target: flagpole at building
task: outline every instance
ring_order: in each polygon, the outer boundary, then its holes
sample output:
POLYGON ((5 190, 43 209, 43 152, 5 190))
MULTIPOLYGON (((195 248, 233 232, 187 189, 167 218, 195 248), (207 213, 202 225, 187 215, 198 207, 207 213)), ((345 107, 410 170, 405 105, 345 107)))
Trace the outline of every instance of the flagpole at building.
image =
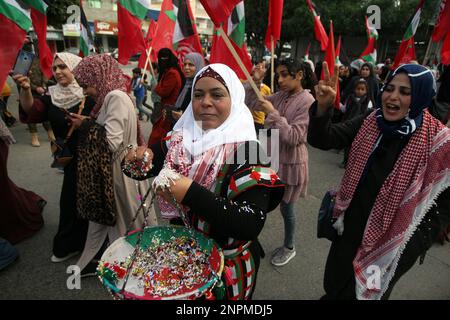
POLYGON ((247 69, 244 65, 238 54, 231 43, 229 38, 228 36, 223 29, 223 28, 221 24, 219 28, 218 27, 219 32, 219 36, 223 39, 227 47, 228 48, 238 64, 251 86, 257 96, 259 100, 264 100, 264 99, 260 91, 257 87, 253 79, 247 69))
POLYGON ((271 35, 271 92, 274 93, 274 42, 273 35, 271 35))

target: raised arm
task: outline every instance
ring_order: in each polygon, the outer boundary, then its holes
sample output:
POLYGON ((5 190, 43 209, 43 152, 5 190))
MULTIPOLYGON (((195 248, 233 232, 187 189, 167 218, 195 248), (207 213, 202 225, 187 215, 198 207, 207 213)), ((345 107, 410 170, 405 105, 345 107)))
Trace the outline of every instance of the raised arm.
POLYGON ((31 90, 31 85, 30 78, 26 76, 19 74, 17 74, 12 77, 19 87, 20 89, 19 99, 22 107, 27 114, 31 111, 33 104, 34 101, 31 90))

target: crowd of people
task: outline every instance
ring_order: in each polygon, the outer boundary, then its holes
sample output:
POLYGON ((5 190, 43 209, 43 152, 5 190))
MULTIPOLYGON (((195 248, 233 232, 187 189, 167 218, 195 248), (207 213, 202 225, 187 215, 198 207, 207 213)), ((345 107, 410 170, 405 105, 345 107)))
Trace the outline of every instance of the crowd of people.
MULTIPOLYGON (((83 59, 70 53, 56 53, 53 62, 53 82, 19 74, 12 76, 19 90, 20 121, 29 125, 33 145, 38 145, 35 128, 37 123, 44 123, 53 147, 54 165, 64 173, 60 199, 59 227, 53 241, 51 262, 59 263, 77 255, 82 276, 94 275, 101 255, 109 245, 128 231, 141 228, 144 217, 136 214, 143 196, 150 187, 150 179, 169 172, 177 175, 168 188, 156 189, 158 201, 147 217, 147 226, 159 225, 157 213, 171 224, 194 228, 217 242, 224 252, 225 268, 222 277, 225 300, 252 299, 263 249, 258 237, 265 225, 267 214, 279 207, 284 225, 284 234, 279 247, 271 253, 270 262, 277 267, 283 267, 296 256, 295 240, 298 217, 302 212, 302 199, 307 195, 309 174, 308 145, 316 148, 344 150, 342 183, 336 193, 332 222, 338 236, 332 241, 325 268, 323 299, 388 299, 396 283, 434 243, 445 238, 450 230, 450 67, 444 66, 438 80, 430 69, 413 62, 391 70, 390 61, 375 66, 358 59, 348 66, 336 65, 331 75, 326 62, 314 65, 310 60, 282 59, 275 64, 275 92, 271 92, 266 62, 256 62, 251 74, 256 87, 238 78, 235 72, 224 64, 208 64, 200 53, 188 53, 181 62, 169 48, 159 50, 157 63, 153 63, 150 77, 138 67, 132 70, 132 77, 125 75, 114 58, 105 54, 91 55, 83 59), (273 168, 261 148, 260 129, 279 137, 279 166, 273 168), (381 288, 373 288, 366 285, 371 264, 381 268, 381 288), (143 136, 141 126, 147 120, 154 124, 148 138, 143 136), (341 98, 338 107, 335 102, 338 92, 341 98), (152 100, 147 104, 147 91, 152 100)), ((42 197, 16 186, 8 177, 7 168, 8 146, 15 141, 4 121, 0 120, 0 164, 2 187, 0 197, 3 208, 0 217, 0 270, 12 263, 18 254, 13 245, 37 232, 44 223, 42 215, 46 202, 42 197)), ((2 95, 7 99, 11 91, 4 88, 2 95)))

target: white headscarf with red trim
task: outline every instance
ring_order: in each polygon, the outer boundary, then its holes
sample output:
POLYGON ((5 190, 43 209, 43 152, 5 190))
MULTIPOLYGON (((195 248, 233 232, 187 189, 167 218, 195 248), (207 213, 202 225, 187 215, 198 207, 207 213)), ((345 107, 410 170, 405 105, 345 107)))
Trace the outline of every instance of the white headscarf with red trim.
MULTIPOLYGON (((169 168, 180 174, 190 178, 209 190, 213 190, 220 170, 227 158, 233 156, 238 144, 248 141, 257 141, 252 115, 244 102, 245 92, 242 84, 234 72, 224 64, 212 64, 200 70, 193 82, 192 95, 198 77, 209 67, 219 75, 225 83, 229 92, 231 100, 231 112, 225 122, 215 129, 203 131, 195 120, 191 101, 188 107, 174 127, 165 161, 164 167, 169 168)), ((159 203, 162 216, 167 219, 174 218, 179 215, 177 210, 174 206, 159 197, 159 203)), ((187 207, 182 209, 187 212, 187 207)))
POLYGON ((210 148, 224 144, 248 141, 257 141, 252 114, 245 104, 245 91, 241 82, 234 71, 224 64, 210 64, 199 71, 194 79, 191 96, 194 97, 194 91, 196 82, 198 78, 206 69, 210 68, 220 75, 225 82, 229 92, 231 100, 231 112, 227 119, 218 128, 204 131, 195 120, 192 105, 192 101, 175 125, 173 129, 174 132, 182 132, 183 138, 183 144, 186 149, 191 155, 196 156, 203 153, 210 148))

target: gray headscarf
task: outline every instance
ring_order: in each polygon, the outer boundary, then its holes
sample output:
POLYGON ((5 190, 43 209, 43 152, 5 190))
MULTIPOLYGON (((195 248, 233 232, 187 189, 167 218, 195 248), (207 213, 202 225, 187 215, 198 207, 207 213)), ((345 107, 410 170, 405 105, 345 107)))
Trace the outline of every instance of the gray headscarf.
POLYGON ((194 77, 205 65, 204 59, 202 55, 199 53, 195 52, 191 52, 187 54, 186 54, 184 58, 184 61, 189 60, 195 65, 196 69, 196 71, 194 75, 190 78, 186 78, 185 84, 179 95, 175 104, 175 108, 178 110, 180 109, 185 99, 186 95, 187 94, 191 91, 194 77))

